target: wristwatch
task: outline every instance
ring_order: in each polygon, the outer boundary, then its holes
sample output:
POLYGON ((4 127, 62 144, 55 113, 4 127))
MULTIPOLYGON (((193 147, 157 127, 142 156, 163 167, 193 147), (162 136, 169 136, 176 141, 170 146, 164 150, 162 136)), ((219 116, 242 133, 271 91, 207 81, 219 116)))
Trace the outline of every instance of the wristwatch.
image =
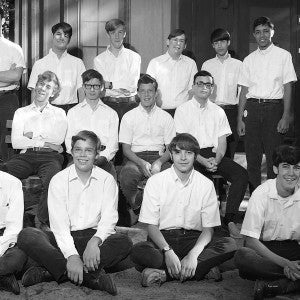
POLYGON ((172 248, 168 245, 169 246, 165 246, 162 250, 163 255, 164 254, 168 251, 172 250, 172 248))

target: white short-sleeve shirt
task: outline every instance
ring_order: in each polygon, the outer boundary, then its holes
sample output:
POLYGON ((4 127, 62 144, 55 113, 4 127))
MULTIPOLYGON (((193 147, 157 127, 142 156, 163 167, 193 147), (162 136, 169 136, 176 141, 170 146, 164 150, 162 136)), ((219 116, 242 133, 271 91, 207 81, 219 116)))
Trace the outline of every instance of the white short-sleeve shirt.
POLYGON ((149 114, 141 105, 131 110, 124 115, 121 121, 119 136, 119 142, 131 145, 131 149, 133 152, 150 151, 157 151, 162 152, 167 144, 168 145, 175 136, 176 135, 174 121, 170 114, 155 105, 149 114))
POLYGON ((76 57, 69 54, 65 50, 60 59, 50 48, 49 54, 42 58, 38 60, 34 63, 28 84, 28 89, 34 89, 39 75, 48 70, 54 72, 57 76, 60 82, 61 86, 61 90, 59 96, 52 101, 52 104, 61 105, 76 103, 78 103, 77 94, 77 89, 82 87, 82 81, 81 74, 85 71, 85 67, 82 60, 76 57))
POLYGON ((276 187, 276 179, 269 179, 258 187, 252 194, 251 198, 250 198, 246 213, 241 230, 241 234, 265 241, 278 240, 296 240, 300 243, 300 191, 299 189, 292 195, 286 198, 283 198, 278 195, 276 187))
POLYGON ((257 49, 246 57, 243 62, 238 82, 240 85, 248 87, 248 92, 246 96, 248 98, 280 99, 283 97, 284 91, 284 84, 295 81, 297 81, 297 79, 292 60, 291 54, 287 51, 272 44, 267 49, 263 50, 257 49))
POLYGON ((158 225, 160 230, 176 229, 183 228, 189 230, 197 230, 202 231, 203 227, 214 227, 220 225, 220 218, 216 194, 213 182, 195 170, 193 170, 187 182, 183 184, 177 175, 173 166, 172 167, 150 177, 145 187, 144 194, 139 221, 147 224, 158 225))
POLYGON ((223 109, 214 103, 208 100, 205 106, 201 107, 198 101, 194 97, 193 99, 183 104, 176 109, 174 117, 176 130, 177 133, 188 133, 194 136, 197 140, 199 144, 201 149, 204 148, 211 147, 218 148, 218 138, 224 135, 227 136, 232 133, 225 113, 223 109))

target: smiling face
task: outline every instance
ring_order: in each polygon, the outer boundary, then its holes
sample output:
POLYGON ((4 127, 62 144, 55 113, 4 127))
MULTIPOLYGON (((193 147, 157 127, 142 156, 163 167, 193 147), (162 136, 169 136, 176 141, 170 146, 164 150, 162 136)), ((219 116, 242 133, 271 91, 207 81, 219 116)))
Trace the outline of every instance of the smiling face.
POLYGON ((259 48, 262 50, 267 49, 272 42, 272 38, 274 34, 274 30, 272 29, 267 25, 259 25, 255 27, 255 29, 253 35, 257 43, 259 48))
POLYGON ((300 177, 300 161, 298 164, 292 165, 288 163, 282 162, 284 163, 280 163, 278 167, 274 166, 273 167, 274 173, 277 174, 276 183, 277 190, 279 195, 285 195, 287 196, 293 194, 300 177))
POLYGON ((90 139, 85 139, 87 140, 77 140, 73 147, 71 152, 73 157, 74 163, 76 170, 82 173, 91 172, 92 169, 97 155, 96 146, 90 139))
POLYGON ((195 98, 199 100, 207 100, 211 94, 213 90, 213 81, 212 77, 208 76, 198 76, 195 80, 195 81, 192 88, 195 98))
POLYGON ((107 34, 109 38, 110 42, 110 46, 116 49, 120 49, 122 47, 124 38, 125 38, 126 34, 126 33, 125 29, 123 25, 119 25, 115 30, 111 31, 110 30, 107 34))
POLYGON ((213 42, 212 46, 214 49, 217 55, 221 56, 225 56, 227 54, 229 45, 230 45, 230 40, 218 40, 220 41, 213 42))
POLYGON ((85 93, 86 99, 91 100, 96 100, 104 96, 105 91, 104 87, 104 83, 102 82, 97 78, 92 78, 91 80, 84 82, 83 87, 83 89, 85 93))
POLYGON ((139 85, 138 93, 141 103, 142 107, 148 110, 151 110, 153 107, 155 103, 156 99, 156 93, 154 85, 152 83, 144 84, 143 83, 139 85))
POLYGON ((58 29, 53 35, 53 39, 52 43, 53 48, 58 50, 62 51, 66 50, 68 45, 70 41, 70 37, 67 33, 66 35, 62 29, 58 29))
POLYGON ((47 104, 45 103, 49 101, 49 98, 53 97, 55 93, 56 85, 53 81, 41 80, 36 83, 36 84, 34 96, 34 100, 36 104, 40 105, 47 104))
POLYGON ((174 165, 175 171, 178 172, 182 174, 187 174, 191 172, 193 168, 194 160, 195 162, 195 154, 193 151, 180 149, 177 145, 175 149, 171 153, 171 157, 173 161, 174 165))
POLYGON ((185 34, 184 34, 177 36, 167 40, 168 52, 169 53, 171 57, 176 56, 180 56, 185 48, 186 48, 186 39, 185 34))

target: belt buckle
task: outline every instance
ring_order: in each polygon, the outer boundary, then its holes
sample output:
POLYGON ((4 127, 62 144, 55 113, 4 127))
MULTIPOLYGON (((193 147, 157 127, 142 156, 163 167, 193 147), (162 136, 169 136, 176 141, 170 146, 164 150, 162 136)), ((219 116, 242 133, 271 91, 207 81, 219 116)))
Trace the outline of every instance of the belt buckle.
POLYGON ((259 104, 264 103, 264 99, 260 98, 259 97, 258 102, 259 104))

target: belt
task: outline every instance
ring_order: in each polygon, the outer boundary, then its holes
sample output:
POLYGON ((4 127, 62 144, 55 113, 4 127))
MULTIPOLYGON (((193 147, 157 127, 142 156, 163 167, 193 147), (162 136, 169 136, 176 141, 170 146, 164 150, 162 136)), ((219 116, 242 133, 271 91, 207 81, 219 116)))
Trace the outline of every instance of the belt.
POLYGON ((122 103, 135 102, 135 96, 129 97, 122 97, 116 98, 118 97, 113 97, 107 96, 109 97, 105 97, 104 100, 109 102, 118 103, 122 103))
POLYGON ((0 96, 6 94, 14 93, 16 91, 14 90, 0 90, 0 96))
POLYGON ((248 98, 247 101, 255 103, 260 103, 258 104, 265 103, 277 103, 277 104, 282 102, 282 99, 271 99, 255 98, 248 98))
POLYGON ((41 152, 58 152, 50 148, 40 147, 33 147, 31 148, 26 149, 30 151, 41 152))
POLYGON ((188 230, 183 228, 179 228, 179 229, 161 230, 161 232, 170 233, 179 234, 194 233, 192 232, 197 233, 201 233, 201 231, 197 230, 188 230))
POLYGON ((223 108, 224 109, 233 109, 237 108, 238 105, 236 104, 237 105, 233 105, 227 104, 229 105, 224 105, 220 104, 219 106, 223 108))

